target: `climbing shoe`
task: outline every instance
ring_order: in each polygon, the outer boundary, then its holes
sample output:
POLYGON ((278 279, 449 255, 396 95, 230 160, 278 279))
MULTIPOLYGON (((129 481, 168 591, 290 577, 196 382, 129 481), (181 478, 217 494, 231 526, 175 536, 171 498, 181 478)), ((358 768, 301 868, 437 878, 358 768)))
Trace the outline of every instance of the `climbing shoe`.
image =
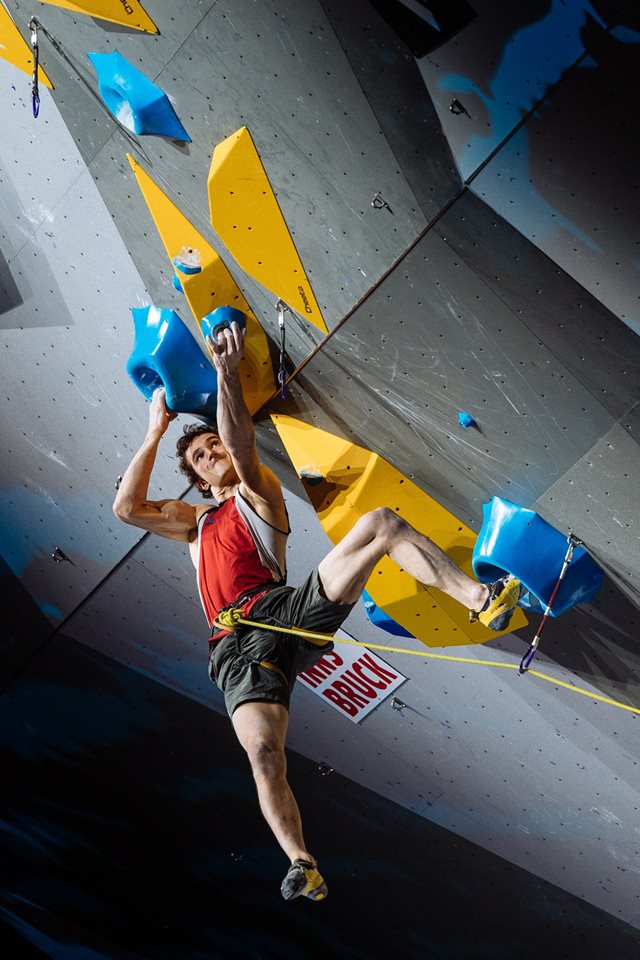
POLYGON ((328 893, 327 886, 319 872, 315 863, 304 859, 295 859, 291 865, 281 885, 281 892, 284 899, 289 901, 301 895, 317 901, 327 898, 328 893))
POLYGON ((504 631, 507 627, 523 590, 522 583, 510 574, 489 585, 489 595, 481 611, 470 611, 469 618, 471 622, 479 621, 488 628, 497 631, 504 631))

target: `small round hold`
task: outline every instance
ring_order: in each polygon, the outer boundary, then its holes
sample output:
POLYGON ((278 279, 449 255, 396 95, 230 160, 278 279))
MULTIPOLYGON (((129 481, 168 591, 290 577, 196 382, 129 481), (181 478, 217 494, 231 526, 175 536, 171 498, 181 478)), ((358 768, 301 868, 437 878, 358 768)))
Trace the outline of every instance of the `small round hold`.
POLYGON ((458 421, 460 425, 465 429, 472 427, 477 428, 477 424, 473 417, 468 413, 461 410, 458 414, 458 421))
POLYGON ((178 271, 186 275, 191 275, 200 273, 202 269, 201 262, 201 257, 199 251, 191 247, 183 246, 177 256, 173 258, 173 265, 178 271))

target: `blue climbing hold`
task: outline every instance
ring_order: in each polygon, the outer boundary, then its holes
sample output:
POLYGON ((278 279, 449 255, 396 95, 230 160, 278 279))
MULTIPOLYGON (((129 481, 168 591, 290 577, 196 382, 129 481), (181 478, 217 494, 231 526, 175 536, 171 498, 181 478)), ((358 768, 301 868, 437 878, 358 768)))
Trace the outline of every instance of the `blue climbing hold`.
MULTIPOLYGON (((568 545, 567 537, 548 523, 535 512, 494 496, 488 503, 483 504, 483 523, 472 554, 472 564, 476 577, 483 582, 491 582, 509 572, 520 580, 526 591, 519 600, 520 606, 543 613, 559 578, 568 545)), ((550 616, 558 616, 577 604, 590 602, 603 583, 603 573, 583 547, 577 547, 557 594, 550 616)))
POLYGON ((200 255, 198 251, 191 248, 184 247, 178 256, 174 257, 172 263, 176 270, 172 278, 172 285, 178 292, 184 294, 184 289, 182 283, 178 274, 189 275, 199 274, 202 270, 200 263, 200 255))
POLYGON ((128 61, 117 51, 107 54, 91 52, 88 55, 96 71, 100 93, 106 106, 122 126, 139 135, 158 135, 177 140, 190 142, 190 138, 177 116, 166 94, 128 61))
POLYGON ((167 408, 172 412, 190 414, 210 425, 216 424, 217 376, 211 363, 200 348, 192 333, 173 310, 148 306, 143 308, 132 308, 135 333, 134 346, 126 366, 127 373, 146 399, 150 399, 156 388, 165 387, 167 408))
POLYGON ((460 425, 465 429, 472 427, 477 428, 477 424, 473 417, 468 413, 461 410, 458 414, 458 421, 460 425))
POLYGON ((216 343, 218 332, 225 328, 229 328, 232 322, 236 322, 244 330, 246 326, 246 318, 243 312, 235 308, 228 306, 221 306, 204 316, 200 321, 200 326, 205 339, 209 334, 216 343))
POLYGON ((393 635, 407 638, 411 638, 414 636, 379 608, 367 591, 362 591, 362 597, 366 614, 370 622, 389 633, 393 635))

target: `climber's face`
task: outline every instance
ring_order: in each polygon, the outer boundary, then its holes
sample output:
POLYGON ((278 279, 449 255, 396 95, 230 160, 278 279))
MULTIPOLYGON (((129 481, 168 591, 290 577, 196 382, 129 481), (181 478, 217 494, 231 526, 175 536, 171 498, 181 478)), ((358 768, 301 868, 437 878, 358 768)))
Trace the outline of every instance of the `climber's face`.
POLYGON ((197 484, 200 490, 210 490, 215 495, 217 491, 239 482, 237 475, 230 457, 217 434, 213 433, 206 433, 196 437, 190 445, 186 453, 186 459, 199 478, 197 484))

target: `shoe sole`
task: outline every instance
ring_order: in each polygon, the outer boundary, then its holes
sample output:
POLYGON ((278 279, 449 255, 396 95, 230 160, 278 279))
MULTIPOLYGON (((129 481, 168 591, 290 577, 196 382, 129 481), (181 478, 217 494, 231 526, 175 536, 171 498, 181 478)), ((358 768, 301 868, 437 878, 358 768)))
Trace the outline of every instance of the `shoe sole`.
POLYGON ((328 895, 328 888, 322 877, 314 870, 315 876, 308 878, 305 870, 305 883, 299 891, 285 889, 286 879, 281 886, 281 893, 284 899, 288 901, 303 896, 314 901, 319 901, 325 899, 328 895))
POLYGON ((515 578, 511 578, 498 596, 493 600, 488 609, 478 615, 479 621, 486 627, 495 631, 502 631, 508 626, 518 601, 524 589, 520 581, 515 578))

